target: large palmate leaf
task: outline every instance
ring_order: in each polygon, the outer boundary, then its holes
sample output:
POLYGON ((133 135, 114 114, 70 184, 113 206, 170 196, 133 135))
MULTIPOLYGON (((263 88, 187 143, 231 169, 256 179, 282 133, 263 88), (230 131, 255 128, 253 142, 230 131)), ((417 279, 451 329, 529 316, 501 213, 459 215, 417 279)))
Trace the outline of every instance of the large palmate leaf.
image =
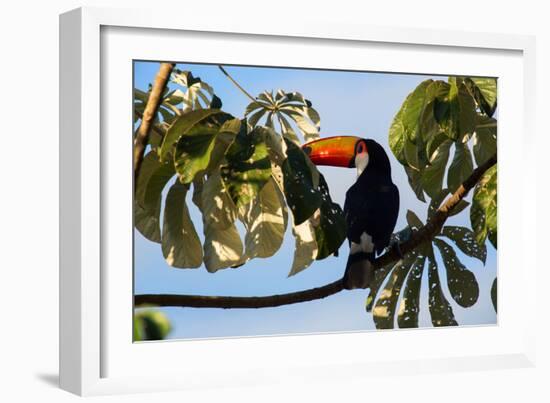
POLYGON ((173 153, 174 147, 181 137, 192 129, 196 125, 202 122, 205 127, 218 127, 227 120, 231 119, 231 116, 217 109, 200 109, 190 111, 176 118, 165 134, 164 138, 159 150, 159 156, 162 161, 166 160, 168 155, 173 153), (211 118, 210 121, 206 119, 211 118))
POLYGON ((290 141, 285 139, 287 150, 287 157, 282 166, 285 197, 288 205, 293 214, 295 225, 299 225, 312 216, 316 210, 320 207, 323 201, 322 196, 314 182, 314 175, 312 172, 311 162, 302 149, 290 141))
POLYGON ((447 272, 447 283, 452 297, 458 304, 464 307, 469 307, 476 303, 479 296, 479 287, 477 282, 473 273, 467 269, 460 261, 457 256, 452 247, 441 239, 435 238, 433 242, 438 248, 442 256, 447 272))
POLYGON ((484 244, 487 236, 495 248, 497 247, 497 165, 493 165, 484 175, 478 183, 475 188, 470 211, 470 217, 472 228, 474 231, 476 241, 480 244, 484 244))
POLYGON ((241 207, 241 211, 240 215, 247 231, 245 239, 245 253, 248 258, 256 258, 254 257, 266 258, 272 256, 280 247, 283 241, 287 223, 288 217, 286 206, 284 202, 284 198, 274 179, 272 177, 265 185, 259 193, 257 197, 247 205, 241 207))
POLYGON ((164 218, 162 232, 162 249, 163 255, 169 265, 173 267, 182 268, 196 268, 201 266, 203 260, 202 245, 192 222, 186 203, 187 186, 177 182, 169 189, 166 199, 166 206, 164 212, 164 218))
POLYGON ((182 104, 182 111, 184 112, 195 109, 216 108, 221 108, 222 106, 221 100, 215 95, 212 87, 198 77, 196 77, 189 71, 182 71, 174 68, 171 78, 172 82, 183 88, 183 90, 178 88, 170 94, 170 95, 166 101, 173 105, 178 105, 182 104))
POLYGON ((221 174, 224 184, 237 208, 239 208, 248 204, 255 199, 263 187, 268 181, 271 176, 271 162, 269 158, 267 147, 261 136, 257 132, 253 131, 248 134, 242 131, 237 136, 227 151, 225 156, 227 163, 221 167, 221 174))
POLYGON ((245 114, 251 127, 255 127, 261 120, 265 118, 265 126, 274 129, 278 126, 283 136, 296 144, 301 144, 294 128, 296 128, 306 142, 319 138, 320 124, 320 118, 318 113, 312 106, 311 102, 306 99, 298 92, 286 92, 279 89, 276 94, 266 91, 258 95, 256 101, 252 102, 247 106, 245 114))
POLYGON ((180 181, 187 184, 193 181, 197 174, 210 168, 214 170, 218 168, 223 157, 227 149, 240 129, 241 123, 239 119, 232 119, 227 121, 220 127, 210 124, 198 124, 182 135, 177 143, 176 149, 174 155, 174 162, 180 181))

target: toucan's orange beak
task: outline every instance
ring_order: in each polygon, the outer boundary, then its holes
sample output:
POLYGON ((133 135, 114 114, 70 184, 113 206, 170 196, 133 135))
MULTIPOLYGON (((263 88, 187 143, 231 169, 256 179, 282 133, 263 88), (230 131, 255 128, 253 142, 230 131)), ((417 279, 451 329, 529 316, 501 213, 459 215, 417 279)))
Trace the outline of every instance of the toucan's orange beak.
POLYGON ((316 165, 323 165, 341 167, 351 168, 355 167, 355 163, 356 145, 361 138, 353 136, 336 136, 334 137, 328 137, 312 141, 303 145, 302 148, 306 154, 308 154, 312 162, 316 165))

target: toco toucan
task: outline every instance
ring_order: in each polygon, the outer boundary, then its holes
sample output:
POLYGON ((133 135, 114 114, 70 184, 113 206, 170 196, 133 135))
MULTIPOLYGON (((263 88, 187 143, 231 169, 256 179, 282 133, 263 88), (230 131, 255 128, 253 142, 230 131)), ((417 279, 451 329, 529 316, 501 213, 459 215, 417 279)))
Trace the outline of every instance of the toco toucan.
POLYGON ((351 136, 335 136, 312 141, 303 145, 303 149, 314 164, 351 168, 357 168, 357 180, 346 193, 344 208, 344 213, 347 225, 347 236, 350 246, 350 254, 347 261, 344 277, 344 285, 345 289, 366 288, 370 287, 374 272, 372 264, 376 255, 389 245, 391 236, 395 226, 399 209, 399 193, 391 178, 391 169, 389 159, 382 146, 372 139, 367 139, 351 136))

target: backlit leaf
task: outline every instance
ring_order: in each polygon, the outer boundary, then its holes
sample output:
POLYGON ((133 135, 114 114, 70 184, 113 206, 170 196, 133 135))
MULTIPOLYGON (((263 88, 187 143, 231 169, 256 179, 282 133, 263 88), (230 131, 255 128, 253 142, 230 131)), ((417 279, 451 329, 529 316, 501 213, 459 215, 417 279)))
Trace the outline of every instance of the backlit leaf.
POLYGON ((450 191, 454 193, 458 188, 471 174, 473 170, 473 162, 471 153, 467 145, 461 142, 455 142, 455 151, 453 161, 449 167, 447 179, 447 184, 450 191))
POLYGON ((295 248, 293 261, 291 269, 288 275, 290 277, 300 272, 311 265, 311 263, 317 258, 318 249, 315 234, 315 230, 310 220, 307 220, 298 225, 293 225, 292 232, 295 238, 295 248))
POLYGON ((201 266, 203 259, 201 242, 197 234, 187 208, 186 201, 187 187, 176 180, 176 182, 167 193, 162 232, 162 249, 163 255, 169 265, 173 267, 182 268, 196 268, 201 266))
POLYGON ((478 183, 475 188, 470 211, 470 217, 472 228, 474 232, 476 241, 480 244, 483 244, 488 236, 496 249, 497 221, 497 165, 493 165, 484 175, 478 183))

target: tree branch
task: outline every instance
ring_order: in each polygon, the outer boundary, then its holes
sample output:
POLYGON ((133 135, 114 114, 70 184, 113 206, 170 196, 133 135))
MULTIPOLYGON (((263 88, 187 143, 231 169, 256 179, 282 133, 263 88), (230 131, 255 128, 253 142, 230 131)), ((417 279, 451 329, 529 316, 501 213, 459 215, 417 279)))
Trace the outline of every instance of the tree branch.
MULTIPOLYGON (((343 278, 329 284, 319 287, 301 291, 284 294, 256 297, 214 296, 190 295, 146 294, 134 296, 135 307, 150 305, 161 306, 207 308, 257 308, 274 307, 319 299, 335 294, 343 290, 343 278)), ((431 241, 439 232, 452 211, 476 184, 487 170, 497 163, 497 158, 496 154, 483 164, 477 167, 456 191, 440 206, 436 212, 421 229, 413 233, 410 239, 400 244, 400 252, 404 254, 414 249, 423 242, 431 241)), ((375 266, 379 268, 397 261, 401 258, 396 249, 394 247, 374 261, 375 266)))
POLYGON ((141 123, 134 140, 134 151, 133 155, 134 169, 134 183, 136 183, 143 160, 145 149, 148 143, 149 135, 157 112, 161 102, 163 93, 172 71, 175 65, 174 63, 161 63, 159 70, 157 74, 146 106, 143 114, 141 123))

